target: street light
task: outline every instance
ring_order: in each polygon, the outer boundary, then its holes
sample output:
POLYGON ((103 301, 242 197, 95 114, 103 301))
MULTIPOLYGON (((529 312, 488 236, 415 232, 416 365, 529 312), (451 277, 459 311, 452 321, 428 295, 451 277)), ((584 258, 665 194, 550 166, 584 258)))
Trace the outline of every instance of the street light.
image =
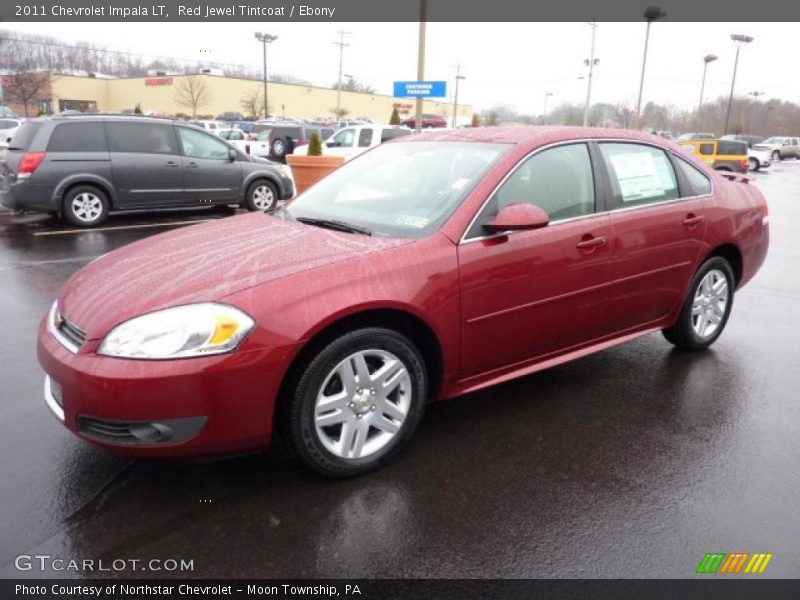
POLYGON ((264 95, 264 118, 266 119, 268 115, 268 88, 267 65, 267 45, 278 39, 278 36, 267 33, 257 32, 254 35, 257 40, 263 44, 263 73, 264 95))
POLYGON ((594 57, 595 42, 597 23, 595 20, 588 24, 592 27, 592 38, 590 56, 589 60, 584 60, 584 64, 589 68, 588 73, 587 90, 583 121, 583 125, 584 127, 588 126, 591 97, 591 92, 593 72, 593 67, 599 63, 599 60, 594 57))
POLYGON ((703 59, 704 61, 703 74, 701 82, 700 98, 699 102, 696 122, 695 126, 697 129, 701 129, 700 122, 701 116, 701 112, 704 96, 704 89, 706 78, 707 68, 709 63, 717 60, 719 58, 713 54, 707 54, 703 59))
POLYGON ((461 66, 458 64, 455 79, 455 90, 453 110, 452 125, 453 128, 456 128, 457 124, 458 93, 459 87, 459 80, 463 80, 467 78, 460 74, 460 70, 461 66))
POLYGON ((640 118, 644 79, 645 74, 649 39, 650 27, 652 22, 665 17, 667 14, 658 7, 648 7, 643 14, 647 23, 646 34, 643 57, 638 99, 635 120, 636 128, 641 128, 640 118))
POLYGON ((753 42, 754 37, 738 34, 733 34, 729 37, 737 44, 736 51, 735 60, 730 92, 723 134, 727 134, 730 119, 730 115, 734 90, 740 50, 742 45, 753 42))
POLYGON ((350 32, 341 30, 337 32, 340 37, 339 42, 333 42, 334 45, 338 45, 340 49, 338 78, 337 93, 336 118, 338 123, 341 119, 341 97, 342 75, 343 53, 344 48, 350 45, 344 42, 344 36, 353 34, 350 32))
POLYGON ((754 100, 753 105, 750 110, 749 121, 748 133, 752 135, 753 114, 755 110, 755 105, 758 101, 759 96, 765 95, 765 92, 759 91, 752 91, 747 94, 755 99, 754 100))
POLYGON ((543 125, 547 125, 547 107, 549 98, 554 95, 552 92, 545 92, 544 100, 543 115, 543 125))

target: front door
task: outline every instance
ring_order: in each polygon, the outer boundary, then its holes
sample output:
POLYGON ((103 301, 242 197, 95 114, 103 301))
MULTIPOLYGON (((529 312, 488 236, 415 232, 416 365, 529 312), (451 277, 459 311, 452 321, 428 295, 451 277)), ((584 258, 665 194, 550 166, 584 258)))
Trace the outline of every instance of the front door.
POLYGON ((539 151, 521 163, 487 203, 459 246, 462 306, 462 377, 467 378, 488 371, 563 352, 607 334, 605 323, 610 275, 610 218, 596 210, 595 180, 587 144, 575 143, 539 151), (481 228, 504 206, 523 202, 537 205, 548 213, 551 221, 544 229, 490 236, 481 228))
POLYGON ((217 137, 196 129, 187 127, 177 127, 183 153, 182 163, 184 171, 184 179, 187 198, 191 204, 238 203, 242 179, 241 165, 238 160, 231 160, 231 147, 217 137))

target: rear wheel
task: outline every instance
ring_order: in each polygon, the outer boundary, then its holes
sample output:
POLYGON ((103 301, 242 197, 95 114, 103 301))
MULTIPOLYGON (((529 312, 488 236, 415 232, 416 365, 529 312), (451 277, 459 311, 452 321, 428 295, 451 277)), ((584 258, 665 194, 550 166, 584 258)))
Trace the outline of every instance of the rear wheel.
POLYGON ((277 205, 278 194, 275 185, 268 181, 264 180, 254 181, 247 189, 245 205, 247 209, 251 211, 267 211, 275 209, 277 205))
POLYGON ((780 153, 778 150, 774 150, 772 154, 772 159, 775 163, 776 162, 781 160, 780 153))
POLYGON ((338 478, 359 475, 388 463, 401 449, 412 435, 422 417, 427 396, 427 374, 423 360, 414 345, 401 333, 381 328, 364 328, 344 335, 328 344, 309 363, 296 385, 286 410, 284 425, 286 436, 294 450, 309 468, 325 476, 338 478))
POLYGON ((283 139, 279 138, 273 140, 271 148, 271 154, 278 158, 283 158, 286 152, 286 145, 283 139))
POLYGON ((100 225, 107 219, 110 207, 106 194, 97 187, 88 185, 82 185, 70 189, 63 199, 63 216, 70 224, 80 227, 94 227, 100 225))
POLYGON ((703 350, 712 344, 722 332, 730 315, 733 299, 735 283, 731 267, 727 260, 716 255, 705 261, 695 275, 676 323, 663 331, 665 338, 681 350, 703 350))

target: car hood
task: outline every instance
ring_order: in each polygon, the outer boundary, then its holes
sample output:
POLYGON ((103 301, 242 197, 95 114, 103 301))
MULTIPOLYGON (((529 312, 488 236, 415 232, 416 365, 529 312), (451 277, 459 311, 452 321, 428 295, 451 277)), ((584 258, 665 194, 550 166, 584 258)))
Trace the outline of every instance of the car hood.
POLYGON ((766 151, 779 148, 781 146, 778 144, 770 144, 760 143, 752 146, 752 149, 766 151))
POLYGON ((136 242, 98 258, 73 276, 59 295, 59 308, 64 317, 83 330, 89 339, 101 339, 116 325, 137 315, 172 306, 205 301, 218 301, 229 295, 247 288, 337 262, 343 262, 381 250, 409 243, 414 240, 372 237, 329 230, 282 219, 261 213, 252 213, 179 229, 136 242))

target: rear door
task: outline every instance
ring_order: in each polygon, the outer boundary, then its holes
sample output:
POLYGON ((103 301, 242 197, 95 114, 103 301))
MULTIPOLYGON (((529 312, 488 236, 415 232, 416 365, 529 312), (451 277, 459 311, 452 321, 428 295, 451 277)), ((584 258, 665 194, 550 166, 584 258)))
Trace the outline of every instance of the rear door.
POLYGON ((172 126, 167 123, 108 121, 106 125, 114 181, 120 207, 126 208, 179 205, 185 202, 183 173, 176 137, 172 126))
POLYGON ((190 204, 234 203, 239 201, 239 196, 242 180, 242 172, 240 162, 230 158, 231 147, 216 136, 191 128, 178 126, 177 130, 183 154, 182 161, 184 176, 186 198, 190 204))
POLYGON ((705 175, 678 156, 672 158, 661 148, 637 143, 608 142, 599 144, 602 163, 612 195, 611 217, 613 236, 611 240, 612 258, 612 286, 607 321, 616 333, 639 328, 663 318, 682 302, 686 287, 697 265, 698 258, 704 250, 705 215, 711 192, 711 183, 705 175), (692 176, 697 181, 691 187, 686 181, 692 176), (680 169, 681 175, 676 174, 676 167, 680 169), (685 183, 679 187, 679 179, 685 183))

